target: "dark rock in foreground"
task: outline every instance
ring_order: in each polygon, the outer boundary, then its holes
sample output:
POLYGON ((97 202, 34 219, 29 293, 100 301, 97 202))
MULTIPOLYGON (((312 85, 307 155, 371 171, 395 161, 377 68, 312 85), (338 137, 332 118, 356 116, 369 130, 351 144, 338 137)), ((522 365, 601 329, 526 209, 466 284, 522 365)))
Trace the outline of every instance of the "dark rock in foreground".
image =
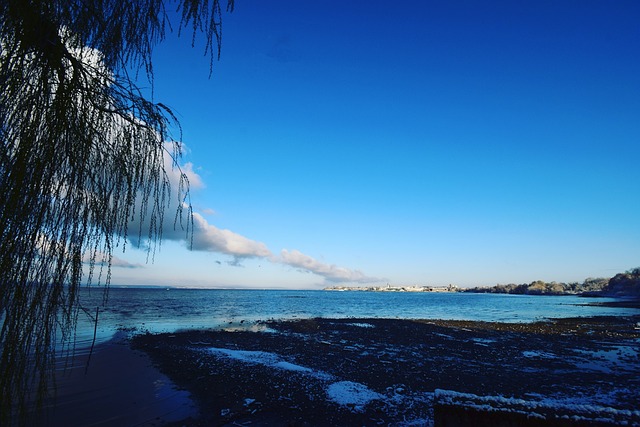
POLYGON ((607 407, 579 404, 562 404, 510 398, 505 398, 501 396, 480 396, 443 390, 436 390, 434 400, 434 427, 512 427, 611 427, 621 425, 634 425, 640 422, 640 414, 631 410, 617 410, 607 407))

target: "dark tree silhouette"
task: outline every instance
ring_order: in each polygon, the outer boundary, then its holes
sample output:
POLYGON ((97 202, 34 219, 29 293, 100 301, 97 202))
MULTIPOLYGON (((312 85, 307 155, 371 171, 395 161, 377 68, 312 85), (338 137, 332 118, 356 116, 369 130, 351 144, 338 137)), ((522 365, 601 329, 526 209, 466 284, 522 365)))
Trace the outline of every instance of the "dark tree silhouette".
MULTIPOLYGON (((189 220, 182 221, 184 208, 188 210, 188 181, 183 173, 179 188, 170 189, 164 158, 167 150, 175 163, 180 155, 180 143, 167 144, 176 117, 164 105, 144 98, 134 79, 140 71, 153 82, 152 50, 172 28, 167 7, 179 15, 178 31, 188 30, 194 37, 203 33, 211 63, 220 53, 222 10, 218 0, 4 0, 0 2, 0 317, 0 424, 8 425, 25 415, 25 404, 34 392, 41 397, 50 388, 53 372, 52 365, 57 349, 70 347, 79 313, 78 288, 84 283, 108 285, 113 248, 125 245, 131 221, 147 225, 132 231, 148 241, 150 249, 160 238, 165 208, 176 207, 176 224, 189 232, 189 220)), ((234 7, 230 0, 227 9, 234 7)))

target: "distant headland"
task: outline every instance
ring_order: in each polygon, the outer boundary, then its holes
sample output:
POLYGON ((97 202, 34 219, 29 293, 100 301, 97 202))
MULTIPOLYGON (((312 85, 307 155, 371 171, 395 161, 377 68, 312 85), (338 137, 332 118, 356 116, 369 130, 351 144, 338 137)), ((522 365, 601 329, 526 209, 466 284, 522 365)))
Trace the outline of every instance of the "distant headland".
POLYGON ((557 282, 546 282, 539 280, 526 284, 500 284, 489 287, 460 288, 452 284, 445 286, 396 285, 387 284, 382 286, 334 286, 323 288, 327 291, 353 291, 386 292, 458 292, 512 294, 527 295, 575 295, 597 297, 608 297, 640 299, 640 267, 617 274, 611 278, 587 278, 582 283, 576 282, 569 283, 557 282))

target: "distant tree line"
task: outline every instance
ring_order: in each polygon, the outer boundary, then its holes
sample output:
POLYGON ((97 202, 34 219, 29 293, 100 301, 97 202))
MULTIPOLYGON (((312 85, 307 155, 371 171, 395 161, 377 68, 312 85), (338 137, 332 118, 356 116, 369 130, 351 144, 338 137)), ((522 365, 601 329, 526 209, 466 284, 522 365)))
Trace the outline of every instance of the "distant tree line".
POLYGON ((633 297, 640 298, 640 267, 629 270, 624 273, 620 273, 611 278, 587 278, 582 283, 576 282, 567 283, 561 282, 546 282, 539 280, 526 284, 498 284, 492 287, 477 287, 466 289, 463 292, 482 293, 516 294, 525 295, 573 295, 596 296, 629 297, 633 297))
POLYGON ((624 273, 620 273, 610 279, 606 287, 602 290, 603 296, 622 297, 629 297, 640 298, 640 266, 624 273))

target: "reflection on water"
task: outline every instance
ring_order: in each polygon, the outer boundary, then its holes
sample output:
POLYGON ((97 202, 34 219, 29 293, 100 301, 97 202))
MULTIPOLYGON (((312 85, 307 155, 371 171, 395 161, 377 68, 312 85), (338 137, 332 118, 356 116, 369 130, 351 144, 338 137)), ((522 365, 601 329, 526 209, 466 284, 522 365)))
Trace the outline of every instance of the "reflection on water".
POLYGON ((127 334, 117 333, 112 340, 97 345, 90 356, 87 348, 56 360, 55 391, 44 402, 43 413, 34 412, 36 426, 97 426, 103 427, 130 426, 153 426, 162 425, 197 415, 197 410, 187 391, 177 389, 167 377, 156 371, 145 354, 131 350, 127 341, 122 338, 127 334))
MULTIPOLYGON (((400 293, 251 290, 220 290, 111 288, 106 306, 102 304, 103 296, 100 290, 83 289, 81 301, 90 313, 95 313, 95 308, 100 307, 97 343, 106 341, 118 330, 161 332, 193 328, 245 328, 250 324, 260 320, 277 319, 355 317, 403 318, 408 319, 453 319, 510 322, 528 322, 557 317, 567 317, 640 314, 639 309, 584 306, 589 302, 606 300, 571 296, 535 296, 457 293, 400 293)), ((90 346, 93 335, 93 324, 84 313, 79 320, 77 346, 90 346)))

